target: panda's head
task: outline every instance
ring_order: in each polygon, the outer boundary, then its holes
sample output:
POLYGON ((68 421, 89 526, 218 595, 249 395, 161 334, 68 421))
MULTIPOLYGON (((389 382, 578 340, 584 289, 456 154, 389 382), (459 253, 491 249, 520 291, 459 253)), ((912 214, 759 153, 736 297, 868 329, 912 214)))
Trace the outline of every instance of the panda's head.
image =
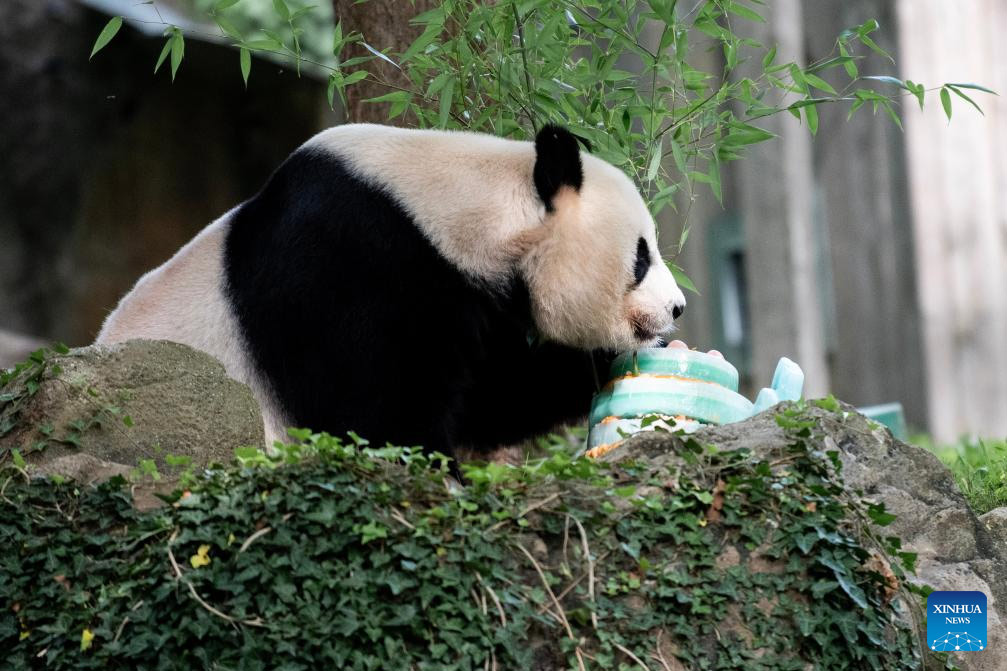
POLYGON ((534 187, 545 208, 540 239, 524 259, 523 273, 529 289, 535 326, 546 339, 575 347, 624 350, 656 345, 661 335, 670 332, 687 301, 659 255, 653 219, 632 181, 621 170, 587 153, 581 154, 577 139, 565 129, 548 125, 535 138, 534 187))

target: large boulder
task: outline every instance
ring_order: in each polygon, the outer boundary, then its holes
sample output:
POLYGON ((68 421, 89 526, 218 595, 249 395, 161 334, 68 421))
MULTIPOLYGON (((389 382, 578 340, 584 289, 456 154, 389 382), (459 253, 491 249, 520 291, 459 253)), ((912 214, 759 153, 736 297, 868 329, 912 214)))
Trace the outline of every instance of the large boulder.
MULTIPOLYGON (((977 518, 958 488, 950 471, 930 451, 896 440, 888 430, 857 413, 851 406, 843 405, 839 412, 830 412, 811 404, 808 409, 821 449, 837 451, 842 463, 841 477, 849 493, 884 505, 886 513, 896 515, 890 525, 875 530, 879 536, 899 536, 903 550, 916 553, 916 575, 909 578, 912 582, 939 590, 977 590, 988 596, 988 648, 981 653, 954 653, 954 664, 966 671, 1002 671, 1007 668, 1007 547, 1007 508, 999 509, 977 518)), ((775 418, 778 407, 740 423, 703 429, 694 435, 697 440, 723 450, 751 450, 753 454, 768 457, 783 450, 790 439, 775 418)), ((677 451, 681 441, 670 434, 640 433, 610 455, 616 459, 635 452, 664 453, 677 451)))
POLYGON ((166 341, 133 340, 122 344, 89 346, 60 353, 50 351, 36 361, 29 360, 0 392, 0 458, 7 458, 13 448, 26 460, 29 472, 58 475, 88 482, 134 471, 145 459, 153 462, 160 471, 186 460, 194 466, 232 460, 236 446, 263 446, 263 426, 258 406, 247 386, 228 377, 221 363, 211 356, 184 345, 166 341))

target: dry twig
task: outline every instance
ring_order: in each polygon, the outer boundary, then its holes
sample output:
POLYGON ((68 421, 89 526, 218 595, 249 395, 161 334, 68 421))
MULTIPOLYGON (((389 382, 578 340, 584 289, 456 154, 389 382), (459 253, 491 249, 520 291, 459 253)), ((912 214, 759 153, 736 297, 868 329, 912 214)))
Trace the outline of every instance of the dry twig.
POLYGON ((646 671, 650 671, 649 667, 637 656, 631 651, 625 647, 618 643, 613 643, 614 646, 628 656, 646 671))
POLYGON ((193 598, 206 610, 232 624, 242 623, 249 626, 264 627, 265 623, 258 617, 246 620, 239 620, 219 610, 208 603, 199 595, 192 584, 183 578, 182 572, 177 562, 171 549, 171 544, 177 536, 178 531, 176 530, 169 539, 166 550, 177 580, 185 584, 193 598))
POLYGON ((487 584, 485 584, 480 575, 477 574, 477 579, 482 587, 489 594, 497 609, 500 617, 501 625, 505 627, 507 626, 507 619, 500 600, 493 589, 487 584))
MULTIPOLYGON (((535 503, 530 505, 520 512, 515 519, 520 519, 524 517, 529 513, 547 504, 561 495, 557 492, 535 503)), ((491 526, 486 532, 492 532, 514 520, 511 519, 505 519, 491 526)))
POLYGON ((257 539, 272 531, 272 527, 266 526, 252 534, 243 542, 238 551, 239 554, 242 553, 257 539))
POLYGON ((577 527, 581 538, 582 548, 585 560, 588 566, 588 593, 591 604, 591 619, 593 628, 598 631, 598 623, 595 605, 595 583, 594 562, 591 557, 590 549, 586 532, 581 522, 577 518, 568 515, 567 520, 572 519, 577 527))

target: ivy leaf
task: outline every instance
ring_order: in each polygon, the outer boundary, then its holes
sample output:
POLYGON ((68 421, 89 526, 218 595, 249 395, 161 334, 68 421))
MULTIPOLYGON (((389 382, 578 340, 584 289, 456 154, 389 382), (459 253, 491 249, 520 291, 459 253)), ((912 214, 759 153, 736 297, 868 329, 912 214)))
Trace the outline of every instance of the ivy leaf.
POLYGON ((204 544, 199 546, 197 553, 190 557, 190 564, 195 569, 207 565, 211 563, 211 559, 209 556, 210 545, 204 544))
POLYGON ((109 20, 96 39, 89 57, 89 61, 99 51, 109 43, 121 28, 123 20, 123 16, 116 16, 109 20))
POLYGON ((869 505, 867 511, 868 515, 874 523, 879 526, 888 526, 896 519, 896 515, 886 512, 885 505, 881 503, 869 505))
POLYGON ((84 628, 81 633, 80 642, 80 649, 82 652, 86 651, 92 647, 94 637, 94 633, 88 628, 84 628))

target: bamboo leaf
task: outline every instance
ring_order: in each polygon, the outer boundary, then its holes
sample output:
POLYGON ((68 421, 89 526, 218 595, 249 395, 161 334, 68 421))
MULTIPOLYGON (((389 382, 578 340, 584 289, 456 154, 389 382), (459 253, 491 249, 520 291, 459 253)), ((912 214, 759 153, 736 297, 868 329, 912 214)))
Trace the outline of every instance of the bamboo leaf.
POLYGON ((727 6, 727 10, 731 13, 751 21, 765 23, 765 18, 753 10, 740 4, 739 2, 731 1, 727 6))
POLYGON ((240 50, 240 69, 245 86, 247 87, 251 66, 251 56, 248 48, 242 47, 240 50))
POLYGON ((124 18, 120 16, 115 16, 110 19, 100 33, 97 38, 90 53, 89 60, 99 51, 103 48, 110 42, 120 29, 124 18))
POLYGON ((940 100, 945 113, 950 122, 952 115, 952 105, 950 95, 947 88, 943 87, 940 91, 940 100))
POLYGON ((772 63, 775 58, 777 51, 777 45, 774 45, 765 55, 762 60, 762 65, 763 69, 768 68, 772 63))
POLYGON ((290 17, 290 11, 286 4, 284 0, 273 0, 273 5, 276 12, 284 21, 289 21, 290 17))
POLYGON ((440 96, 440 100, 438 124, 440 128, 446 128, 450 116, 453 93, 454 93, 454 79, 452 76, 448 81, 443 88, 440 96))
POLYGON ((396 62, 367 43, 365 42, 360 42, 365 48, 377 57, 384 60, 399 69, 402 69, 396 62))
POLYGON ((985 116, 981 108, 968 96, 961 91, 955 86, 951 85, 948 85, 948 88, 957 95, 972 105, 981 115, 985 116))
POLYGON ((649 163, 646 175, 646 182, 653 182, 658 173, 661 163, 663 144, 663 138, 659 138, 657 144, 651 149, 652 153, 649 163))
POLYGON ((243 37, 235 25, 223 16, 214 16, 215 21, 225 35, 239 42, 243 40, 243 37))
POLYGON ((895 77, 886 75, 866 75, 861 78, 865 79, 878 81, 891 84, 909 91, 912 91, 905 82, 895 77))
POLYGON ((891 102, 886 100, 882 104, 882 105, 890 117, 900 130, 904 131, 903 126, 899 117, 893 108, 891 102))
POLYGON ((948 83, 947 85, 955 88, 962 89, 972 89, 981 91, 995 95, 1000 95, 993 90, 992 90, 983 86, 971 83, 948 83))
POLYGON ((838 45, 840 57, 848 58, 851 60, 844 62, 843 66, 848 76, 852 79, 858 78, 858 69, 854 60, 850 55, 848 48, 844 42, 840 41, 838 45))
POLYGON ((167 57, 171 50, 172 42, 172 37, 168 37, 157 60, 155 66, 154 71, 155 75, 167 57))
POLYGON ((174 81, 175 76, 184 56, 184 37, 180 31, 176 31, 171 40, 171 49, 170 56, 172 81, 174 81))
POLYGON ((810 132, 814 135, 816 134, 819 126, 819 120, 816 105, 809 105, 804 107, 804 113, 810 132))
POLYGON ((805 72, 804 77, 808 84, 814 87, 833 95, 837 94, 836 90, 824 80, 817 76, 809 72, 805 72))
POLYGON ((684 270, 672 262, 668 261, 666 265, 672 274, 677 284, 682 288, 692 292, 697 295, 701 295, 693 282, 685 272, 684 270))

